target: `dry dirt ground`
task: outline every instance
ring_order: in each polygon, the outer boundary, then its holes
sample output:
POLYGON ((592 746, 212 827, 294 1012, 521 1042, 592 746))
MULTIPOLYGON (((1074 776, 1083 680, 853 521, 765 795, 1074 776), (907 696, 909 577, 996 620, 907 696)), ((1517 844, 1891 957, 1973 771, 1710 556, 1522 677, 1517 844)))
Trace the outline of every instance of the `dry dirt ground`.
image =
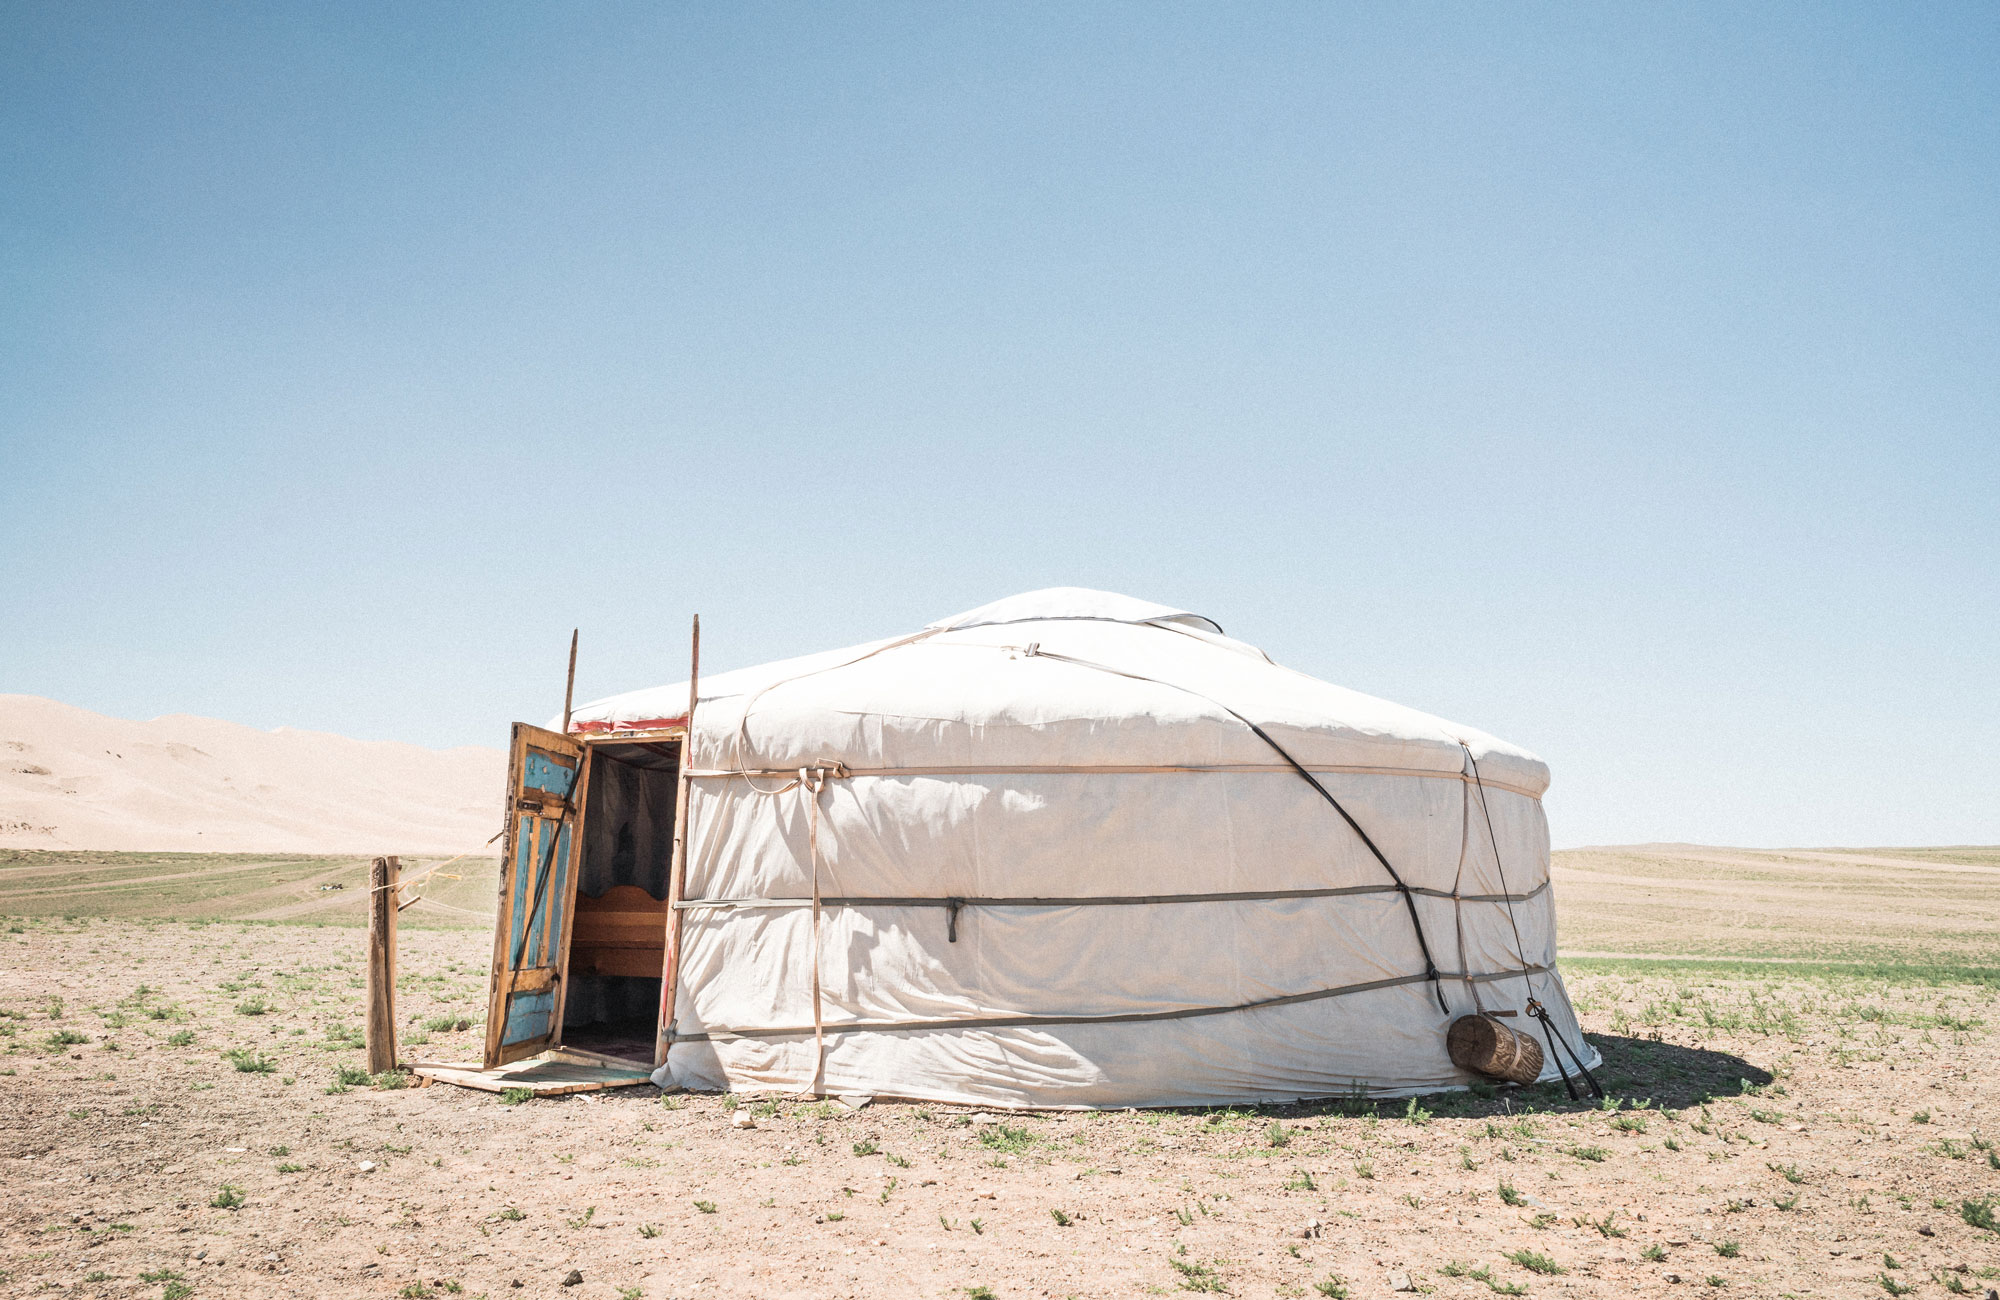
MULTIPOLYGON (((1208 1292, 1244 1296, 1389 1296, 1397 1282, 1440 1296, 1985 1294, 2000 1276, 2000 1160, 1984 1135, 2000 1135, 2000 1094, 1993 1086, 2000 978, 1988 970, 1853 974, 1839 968, 1582 962, 1570 976, 1617 1105, 1572 1105, 1557 1087, 1489 1099, 1463 1094, 1355 1108, 1338 1103, 1251 1111, 1005 1115, 935 1105, 750 1102, 757 1128, 731 1128, 732 1099, 661 1096, 651 1088, 520 1104, 448 1087, 378 1088, 358 1079, 359 931, 330 927, 36 918, 0 927, 0 1268, 4 1293, 130 1296, 1098 1296, 1208 1292)), ((402 1007, 409 1055, 466 1058, 482 1008, 485 935, 465 928, 404 933, 402 1007)))

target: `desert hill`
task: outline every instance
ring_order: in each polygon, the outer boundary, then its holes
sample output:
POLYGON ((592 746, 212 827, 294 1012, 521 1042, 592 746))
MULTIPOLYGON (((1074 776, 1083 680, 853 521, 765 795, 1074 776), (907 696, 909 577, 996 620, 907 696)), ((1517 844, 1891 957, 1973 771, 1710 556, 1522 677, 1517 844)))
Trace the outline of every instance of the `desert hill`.
POLYGON ((286 728, 271 731, 205 718, 176 714, 144 722, 116 719, 35 696, 0 694, 0 848, 317 853, 455 853, 482 845, 500 826, 505 760, 501 750, 469 747, 440 751, 394 742, 375 742, 286 728))

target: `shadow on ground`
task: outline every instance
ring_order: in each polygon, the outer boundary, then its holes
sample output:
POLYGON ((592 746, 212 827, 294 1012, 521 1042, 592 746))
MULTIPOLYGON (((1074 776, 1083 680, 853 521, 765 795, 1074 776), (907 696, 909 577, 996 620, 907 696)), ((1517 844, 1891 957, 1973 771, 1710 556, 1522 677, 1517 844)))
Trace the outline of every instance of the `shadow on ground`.
POLYGON ((1474 1089, 1434 1093, 1413 1098, 1373 1099, 1346 1097, 1307 1100, 1296 1103, 1226 1108, 1187 1108, 1180 1113, 1209 1114, 1225 1109, 1283 1118, 1328 1115, 1378 1115, 1386 1117, 1411 1114, 1413 1106, 1429 1116, 1480 1118, 1523 1113, 1564 1113, 1608 1109, 1611 1103, 1677 1110, 1760 1089, 1774 1080, 1770 1073, 1733 1054, 1642 1038, 1590 1033, 1585 1036, 1603 1058, 1603 1066, 1593 1072, 1607 1097, 1598 1101, 1580 1076, 1573 1077, 1579 1096, 1572 1100, 1560 1079, 1527 1087, 1475 1085, 1474 1089))

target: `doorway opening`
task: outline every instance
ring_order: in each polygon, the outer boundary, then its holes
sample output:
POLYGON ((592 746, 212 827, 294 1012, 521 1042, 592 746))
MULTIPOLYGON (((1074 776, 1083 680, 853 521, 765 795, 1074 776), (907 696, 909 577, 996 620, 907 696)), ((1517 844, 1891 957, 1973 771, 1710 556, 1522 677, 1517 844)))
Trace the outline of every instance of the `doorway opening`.
POLYGON ((564 1046, 649 1065, 655 1055, 669 913, 668 895, 677 807, 682 740, 599 741, 586 745, 585 805, 559 1042, 564 1046))

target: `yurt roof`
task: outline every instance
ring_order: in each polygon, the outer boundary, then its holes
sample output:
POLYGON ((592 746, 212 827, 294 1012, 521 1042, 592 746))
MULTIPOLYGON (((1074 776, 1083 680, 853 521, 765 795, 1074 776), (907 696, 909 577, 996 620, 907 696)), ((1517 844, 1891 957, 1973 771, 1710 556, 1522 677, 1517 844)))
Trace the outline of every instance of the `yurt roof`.
MULTIPOLYGON (((1312 770, 1455 775, 1465 769, 1468 752, 1485 780, 1538 798, 1548 785, 1548 768, 1534 755, 1483 732, 1283 668, 1251 644, 1229 638, 1207 616, 1122 595, 1079 588, 1054 588, 1017 595, 933 623, 910 635, 702 677, 695 718, 694 762, 698 768, 761 771, 837 762, 854 772, 924 773, 1201 768, 1290 770, 1270 742, 1312 770)), ((586 731, 636 729, 686 715, 688 686, 683 682, 611 696, 575 708, 571 727, 586 731)))

